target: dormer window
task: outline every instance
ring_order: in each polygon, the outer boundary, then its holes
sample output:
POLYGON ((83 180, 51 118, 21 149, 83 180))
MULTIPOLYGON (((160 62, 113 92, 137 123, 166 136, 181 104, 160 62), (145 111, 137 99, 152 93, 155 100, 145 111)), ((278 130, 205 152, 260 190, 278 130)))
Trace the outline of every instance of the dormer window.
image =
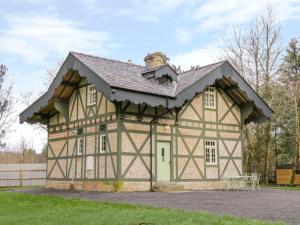
POLYGON ((89 85, 88 88, 88 106, 90 106, 96 104, 96 89, 94 85, 89 85))
POLYGON ((155 69, 147 70, 146 71, 142 73, 142 76, 152 82, 155 82, 162 85, 168 86, 172 84, 173 82, 177 82, 178 80, 178 74, 168 65, 164 65, 155 69))
POLYGON ((168 86, 171 82, 172 84, 172 78, 166 75, 161 76, 163 77, 158 78, 159 85, 160 84, 162 84, 168 86))

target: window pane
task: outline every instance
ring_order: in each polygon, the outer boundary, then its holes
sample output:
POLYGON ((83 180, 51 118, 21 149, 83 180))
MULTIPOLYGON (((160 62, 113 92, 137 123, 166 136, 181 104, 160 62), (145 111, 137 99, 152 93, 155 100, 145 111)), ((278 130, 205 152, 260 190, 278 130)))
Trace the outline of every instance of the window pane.
POLYGON ((206 140, 205 143, 205 162, 209 164, 215 164, 217 161, 216 156, 217 158, 216 153, 216 141, 212 140, 206 140))
POLYGON ((107 146, 107 144, 106 135, 101 135, 101 140, 100 138, 101 144, 100 148, 101 152, 106 152, 107 146))
POLYGON ((210 149, 208 148, 206 148, 206 162, 209 163, 210 163, 210 149))
POLYGON ((215 149, 213 147, 211 150, 211 162, 213 163, 217 162, 216 161, 215 149))
POLYGON ((208 99, 208 94, 204 94, 204 106, 207 107, 209 106, 208 99))
POLYGON ((213 87, 209 87, 205 89, 204 94, 204 106, 210 108, 215 108, 215 89, 213 87))
POLYGON ((79 139, 78 140, 78 154, 82 154, 83 152, 84 145, 83 144, 83 139, 81 138, 79 139))
POLYGON ((96 89, 94 85, 90 85, 88 88, 88 105, 91 105, 96 104, 96 98, 97 94, 96 93, 96 89))

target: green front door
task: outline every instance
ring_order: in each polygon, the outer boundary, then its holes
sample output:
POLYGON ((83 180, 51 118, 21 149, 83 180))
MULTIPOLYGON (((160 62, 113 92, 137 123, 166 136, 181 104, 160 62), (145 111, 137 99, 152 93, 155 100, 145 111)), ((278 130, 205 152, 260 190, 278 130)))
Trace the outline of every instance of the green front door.
POLYGON ((170 181, 170 163, 171 165, 170 158, 170 143, 168 142, 157 142, 157 180, 160 181, 170 181))

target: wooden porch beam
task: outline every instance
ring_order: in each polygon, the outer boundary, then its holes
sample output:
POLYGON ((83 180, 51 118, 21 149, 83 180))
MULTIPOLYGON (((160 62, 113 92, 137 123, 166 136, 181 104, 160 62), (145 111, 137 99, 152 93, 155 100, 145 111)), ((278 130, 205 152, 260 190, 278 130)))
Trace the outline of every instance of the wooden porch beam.
POLYGON ((65 118, 66 121, 69 121, 69 103, 65 101, 54 101, 54 106, 57 111, 61 113, 62 113, 62 114, 65 118))
POLYGON ((63 80, 61 83, 61 85, 62 85, 69 87, 76 88, 80 85, 76 82, 71 82, 63 80))

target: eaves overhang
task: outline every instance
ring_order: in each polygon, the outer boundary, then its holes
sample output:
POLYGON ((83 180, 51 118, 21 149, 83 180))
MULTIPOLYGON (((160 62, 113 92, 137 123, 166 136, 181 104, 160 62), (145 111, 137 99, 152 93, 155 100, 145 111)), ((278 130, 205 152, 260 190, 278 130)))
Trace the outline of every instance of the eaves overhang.
MULTIPOLYGON (((46 106, 53 97, 56 88, 62 83, 64 75, 68 73, 70 70, 77 71, 79 75, 86 78, 88 82, 94 84, 98 91, 102 92, 108 100, 120 102, 123 101, 129 101, 138 104, 144 103, 154 107, 157 106, 162 106, 169 109, 178 108, 184 105, 186 101, 193 99, 197 94, 203 92, 206 86, 215 84, 216 81, 225 78, 229 79, 235 82, 240 90, 253 102, 255 108, 261 112, 260 118, 252 119, 258 122, 264 121, 271 118, 273 113, 272 109, 267 104, 251 87, 231 65, 226 61, 216 68, 209 72, 181 91, 175 94, 171 96, 164 95, 160 95, 156 93, 152 93, 123 88, 122 87, 110 86, 108 82, 101 78, 101 74, 97 74, 77 58, 70 52, 68 56, 61 67, 58 73, 45 94, 44 94, 28 107, 20 114, 20 123, 29 121, 32 116, 39 112, 41 108, 46 106)), ((165 74, 165 69, 161 72, 165 74)), ((169 72, 171 70, 166 67, 169 72)), ((248 120, 247 122, 252 122, 248 120)))

